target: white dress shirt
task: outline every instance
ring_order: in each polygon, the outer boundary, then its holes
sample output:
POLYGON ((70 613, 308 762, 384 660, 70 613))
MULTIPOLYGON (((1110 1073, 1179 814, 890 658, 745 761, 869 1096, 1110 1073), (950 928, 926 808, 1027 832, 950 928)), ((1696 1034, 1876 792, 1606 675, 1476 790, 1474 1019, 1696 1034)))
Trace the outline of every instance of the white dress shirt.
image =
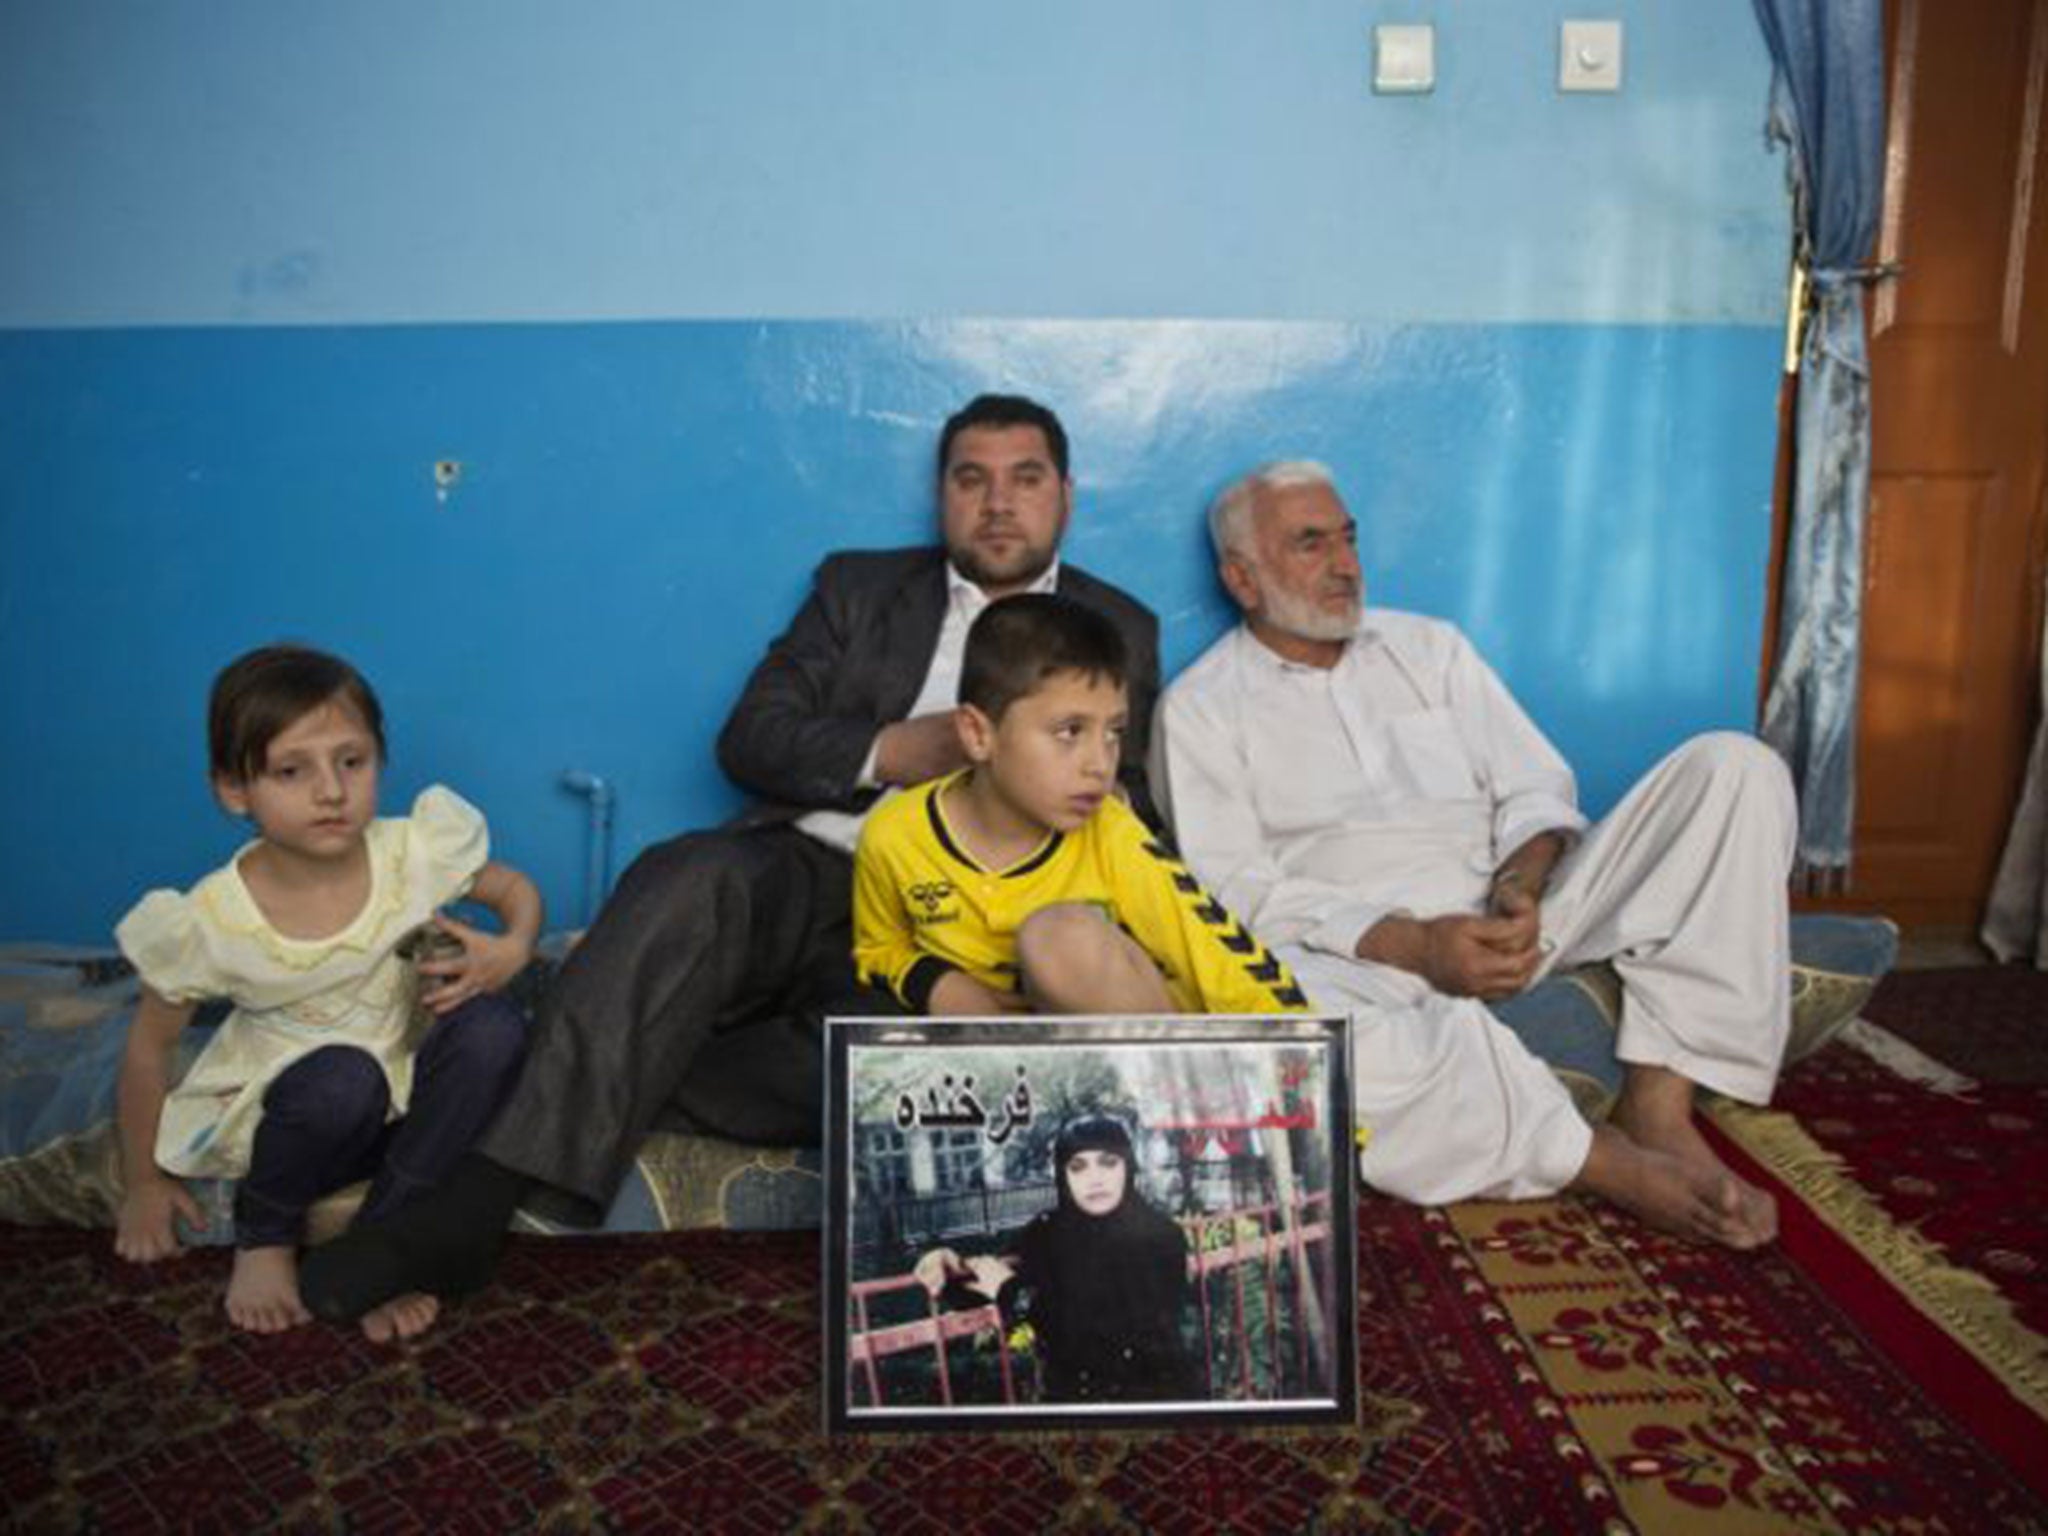
POLYGON ((1554 829, 1574 841, 1585 828, 1568 766, 1458 629, 1440 620, 1389 610, 1368 610, 1334 669, 1286 661, 1239 625, 1186 670, 1161 700, 1152 782, 1193 872, 1269 944, 1298 944, 1350 957, 1360 937, 1387 915, 1432 916, 1481 908, 1493 870, 1528 838, 1554 829))
POLYGON ((1556 830, 1574 846, 1556 866, 1541 906, 1546 967, 1610 959, 1625 992, 1615 1055, 1754 1104, 1769 1100, 1790 1016, 1784 891, 1797 816, 1784 764, 1753 739, 1720 732, 1686 743, 1653 767, 1598 826, 1587 828, 1567 766, 1454 626, 1416 615, 1372 610, 1330 670, 1287 662, 1241 627, 1219 641, 1166 691, 1158 713, 1152 780, 1193 872, 1283 958, 1316 1003, 1353 1012, 1357 1121, 1374 1132, 1359 1164, 1365 1180, 1398 1197, 1432 1203, 1471 1197, 1520 1198, 1564 1188, 1584 1168, 1592 1133, 1551 1073, 1478 1001, 1435 993, 1418 975, 1355 958, 1356 942, 1385 916, 1478 911, 1496 867, 1534 835, 1556 830))
MULTIPOLYGON (((979 586, 962 576, 950 562, 945 567, 949 599, 930 665, 920 690, 905 719, 956 708, 968 629, 991 600, 979 586)), ((796 820, 795 825, 807 835, 852 854, 856 847, 868 810, 856 813, 829 809, 812 810, 796 820)), ((875 775, 880 732, 864 758, 856 783, 861 788, 881 787, 875 775)), ((1025 591, 1051 594, 1056 588, 1060 562, 1056 558, 1025 591)), ((896 786, 888 786, 874 804, 899 791, 896 786)))

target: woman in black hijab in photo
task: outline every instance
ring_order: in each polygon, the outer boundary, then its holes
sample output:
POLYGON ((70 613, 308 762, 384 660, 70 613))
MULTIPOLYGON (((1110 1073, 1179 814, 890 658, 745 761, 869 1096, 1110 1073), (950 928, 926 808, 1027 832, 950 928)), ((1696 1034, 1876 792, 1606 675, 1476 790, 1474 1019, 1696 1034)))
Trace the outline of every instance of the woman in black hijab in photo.
POLYGON ((1055 1140, 1054 1163, 1057 1203, 1011 1236, 1000 1254, 962 1258, 949 1248, 923 1255, 913 1271, 928 1292, 976 1306, 995 1299, 1008 1325, 1028 1321, 1038 1341, 1043 1399, 1049 1402, 1167 1402, 1200 1399, 1204 1394, 1199 1372, 1182 1333, 1191 1294, 1188 1242, 1181 1226, 1150 1204, 1134 1186, 1135 1161, 1129 1131, 1120 1119, 1092 1113, 1069 1121, 1055 1140))

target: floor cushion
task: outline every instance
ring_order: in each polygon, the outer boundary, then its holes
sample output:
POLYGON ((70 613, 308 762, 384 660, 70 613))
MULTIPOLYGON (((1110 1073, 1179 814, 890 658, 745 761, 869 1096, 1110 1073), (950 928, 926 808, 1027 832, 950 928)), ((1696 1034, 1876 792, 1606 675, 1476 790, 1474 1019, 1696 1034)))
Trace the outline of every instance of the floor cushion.
MULTIPOLYGON (((0 946, 0 1221, 111 1226, 120 1188, 118 1148, 113 1128, 114 1084, 137 991, 133 975, 118 955, 107 951, 0 946)), ((820 1226, 824 1207, 821 1154, 815 1149, 762 1149, 695 1135, 660 1133, 648 1137, 601 1230, 623 1232, 719 1227, 740 1230, 791 1230, 820 1226)), ((1621 1086, 1622 1067, 1613 1054, 1622 995, 1612 967, 1602 964, 1558 974, 1493 1010, 1564 1081, 1588 1119, 1604 1118, 1621 1086)), ((1853 1019, 1897 954, 1897 929, 1882 919, 1813 915, 1792 919, 1793 1061, 1816 1050, 1853 1019)), ((207 1219, 203 1228, 184 1234, 194 1244, 232 1241, 230 1181, 190 1181, 207 1219)), ((360 1187, 323 1201, 312 1214, 309 1237, 316 1242, 344 1226, 362 1197, 360 1187)), ((550 944, 514 990, 530 1005, 545 987, 562 944, 550 944)), ((201 1018, 181 1042, 181 1057, 189 1062, 210 1027, 201 1018)), ((545 1233, 569 1230, 522 1211, 519 1229, 545 1233)))
MULTIPOLYGON (((1621 985, 1611 965, 1601 963, 1554 974, 1527 992, 1492 1006, 1492 1011, 1559 1075, 1588 1119, 1597 1122, 1607 1115, 1621 1087, 1623 1068, 1614 1053, 1622 1003, 1621 985)), ((1792 1023, 1785 1064, 1789 1065, 1819 1050, 1854 1019, 1897 955, 1898 929, 1887 919, 1826 914, 1797 914, 1791 919, 1792 1023)))

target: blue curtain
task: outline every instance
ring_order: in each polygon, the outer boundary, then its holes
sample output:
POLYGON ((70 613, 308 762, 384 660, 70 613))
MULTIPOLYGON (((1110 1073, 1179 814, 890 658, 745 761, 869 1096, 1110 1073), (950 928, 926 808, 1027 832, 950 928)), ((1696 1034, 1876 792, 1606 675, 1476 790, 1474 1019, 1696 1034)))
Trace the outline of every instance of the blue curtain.
POLYGON ((1753 0, 1776 67, 1769 130, 1787 146, 1798 258, 1808 275, 1811 306, 1799 359, 1794 454, 1794 492, 1775 669, 1764 707, 1762 734, 1787 760, 1798 788, 1801 813, 1799 865, 1809 884, 1819 887, 1846 885, 1851 853, 1863 534, 1869 491, 1869 383, 1864 325, 1865 266, 1881 211, 1884 149, 1882 0, 1753 0))

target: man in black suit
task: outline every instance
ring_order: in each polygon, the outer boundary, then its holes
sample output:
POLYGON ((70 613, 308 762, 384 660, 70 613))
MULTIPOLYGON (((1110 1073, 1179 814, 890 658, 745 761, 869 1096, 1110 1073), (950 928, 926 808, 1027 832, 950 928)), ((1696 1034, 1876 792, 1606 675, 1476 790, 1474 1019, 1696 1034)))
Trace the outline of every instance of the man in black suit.
POLYGON ((809 598, 754 672, 718 739, 720 765, 760 801, 729 828, 683 836, 646 851, 627 872, 542 1003, 522 1076, 488 1133, 442 1189, 412 1202, 403 1222, 354 1232, 308 1256, 301 1283, 308 1306, 328 1317, 353 1317, 397 1293, 467 1290, 487 1275, 507 1219, 520 1200, 569 1221, 599 1221, 649 1129, 669 1123, 763 1144, 815 1144, 822 1114, 820 1020, 827 1012, 894 1012, 886 995, 856 988, 850 960, 851 853, 861 816, 880 794, 964 765, 951 713, 967 626, 989 600, 1027 590, 1057 590, 1105 613, 1123 633, 1132 658, 1131 717, 1119 773, 1134 804, 1152 820, 1143 774, 1152 705, 1158 690, 1157 620, 1141 603, 1057 559, 1073 503, 1066 434, 1052 411, 1019 396, 980 395, 946 422, 937 449, 941 547, 833 554, 818 568, 809 598))

